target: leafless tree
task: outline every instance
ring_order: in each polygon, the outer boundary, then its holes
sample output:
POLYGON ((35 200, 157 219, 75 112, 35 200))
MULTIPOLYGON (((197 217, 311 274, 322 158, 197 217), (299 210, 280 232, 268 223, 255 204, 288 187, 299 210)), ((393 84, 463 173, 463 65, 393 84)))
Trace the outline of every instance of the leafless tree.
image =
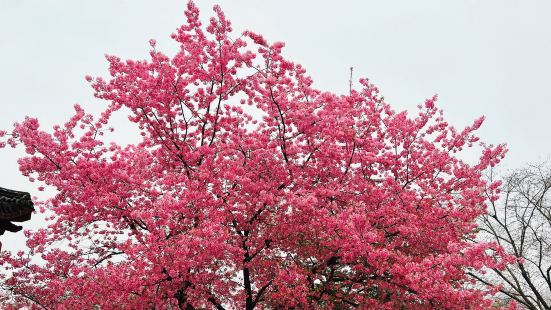
POLYGON ((503 179, 501 199, 490 204, 488 208, 488 214, 482 218, 479 237, 485 240, 493 240, 497 242, 510 254, 519 258, 516 263, 510 264, 503 270, 495 269, 485 274, 471 274, 484 285, 496 287, 502 285, 499 295, 505 300, 514 300, 520 305, 528 309, 551 309, 551 161, 540 164, 532 165, 511 172, 503 179))

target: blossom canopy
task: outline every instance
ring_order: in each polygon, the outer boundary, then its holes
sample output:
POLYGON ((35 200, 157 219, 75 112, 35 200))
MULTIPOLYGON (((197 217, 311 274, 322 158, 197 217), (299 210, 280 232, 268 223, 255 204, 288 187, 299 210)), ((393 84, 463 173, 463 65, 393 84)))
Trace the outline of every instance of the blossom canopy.
POLYGON ((97 97, 108 103, 100 116, 92 116, 76 105, 73 118, 49 132, 41 129, 38 120, 30 117, 15 125, 4 142, 14 147, 23 146, 28 155, 18 161, 22 173, 57 191, 54 197, 38 205, 52 214, 47 227, 28 233, 29 255, 3 252, 1 259, 10 272, 2 281, 8 292, 0 301, 13 308, 130 308, 134 309, 213 308, 218 309, 403 307, 464 309, 488 306, 487 293, 472 286, 464 271, 502 266, 506 260, 497 244, 471 244, 477 217, 485 212, 486 190, 496 193, 496 184, 486 184, 481 175, 485 169, 498 163, 506 151, 503 145, 493 146, 481 143, 474 133, 482 124, 482 118, 460 131, 447 124, 432 97, 419 107, 415 115, 394 111, 367 79, 359 79, 359 88, 342 95, 316 89, 303 67, 282 56, 283 42, 271 43, 251 30, 233 36, 231 25, 218 5, 206 26, 201 23, 197 7, 189 1, 185 14, 187 21, 171 36, 180 46, 174 57, 157 50, 157 43, 152 39, 149 60, 125 60, 108 55, 110 79, 87 77, 97 97), (122 145, 108 141, 111 115, 127 111, 141 137, 139 144, 122 145), (480 160, 472 165, 460 159, 458 151, 480 145, 480 160))

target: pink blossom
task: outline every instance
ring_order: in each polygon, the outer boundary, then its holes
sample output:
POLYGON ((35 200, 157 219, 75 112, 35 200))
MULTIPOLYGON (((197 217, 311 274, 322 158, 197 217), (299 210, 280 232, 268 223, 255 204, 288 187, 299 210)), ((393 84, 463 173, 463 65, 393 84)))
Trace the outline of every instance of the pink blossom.
POLYGON ((107 103, 99 118, 86 113, 82 107, 75 105, 73 118, 47 132, 34 117, 15 125, 8 138, 0 142, 24 148, 28 156, 19 159, 21 173, 57 194, 38 204, 49 216, 46 228, 27 232, 29 250, 20 256, 1 252, 1 265, 11 271, 1 276, 4 285, 14 292, 15 299, 0 298, 7 307, 103 309, 188 308, 262 309, 267 308, 407 308, 478 309, 489 305, 488 292, 471 288, 465 270, 500 267, 509 260, 495 244, 473 244, 466 241, 476 227, 474 221, 484 210, 486 184, 482 179, 483 170, 500 162, 506 152, 505 145, 483 145, 479 163, 467 164, 456 152, 472 147, 483 119, 460 131, 447 124, 436 106, 436 96, 426 101, 413 116, 391 109, 375 85, 361 78, 359 88, 343 96, 314 88, 304 68, 282 56, 283 43, 269 44, 262 36, 246 30, 244 37, 234 38, 230 23, 218 6, 213 17, 203 28, 196 5, 189 1, 185 15, 187 21, 172 37, 180 47, 173 57, 154 50, 148 60, 125 60, 107 55, 110 79, 86 77, 98 97, 107 103), (137 144, 123 145, 110 142, 111 114, 128 111, 129 128, 134 128, 142 138, 137 144), (31 253, 41 257, 35 262, 31 253))

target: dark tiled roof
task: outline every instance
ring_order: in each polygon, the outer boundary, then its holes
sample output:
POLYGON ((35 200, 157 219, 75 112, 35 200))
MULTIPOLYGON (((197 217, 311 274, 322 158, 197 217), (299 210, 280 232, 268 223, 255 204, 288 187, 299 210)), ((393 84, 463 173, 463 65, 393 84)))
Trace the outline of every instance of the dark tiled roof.
POLYGON ((30 220, 32 212, 34 211, 34 207, 29 193, 16 191, 7 189, 0 187, 0 221, 5 220, 15 222, 21 222, 25 221, 30 220))

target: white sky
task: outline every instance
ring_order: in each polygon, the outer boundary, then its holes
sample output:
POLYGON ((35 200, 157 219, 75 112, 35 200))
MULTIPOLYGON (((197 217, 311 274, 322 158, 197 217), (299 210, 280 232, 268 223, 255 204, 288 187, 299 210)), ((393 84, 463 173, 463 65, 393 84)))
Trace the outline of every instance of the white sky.
MULTIPOLYGON (((263 34, 269 41, 285 41, 287 58, 306 66, 317 88, 341 93, 347 91, 349 67, 353 65, 355 78, 368 77, 379 86, 386 99, 398 110, 407 109, 413 111, 417 104, 437 93, 448 121, 459 127, 469 124, 481 114, 487 117, 480 134, 485 142, 507 143, 510 150, 502 168, 507 169, 519 167, 526 163, 543 160, 551 154, 551 131, 547 122, 551 116, 551 78, 551 1, 478 0, 444 1, 336 1, 198 1, 204 19, 210 16, 213 2, 220 3, 237 34, 247 29, 263 34)), ((103 0, 88 1, 52 0, 0 0, 0 129, 8 129, 27 115, 38 117, 45 128, 66 121, 73 111, 72 104, 79 103, 89 110, 96 111, 105 104, 94 99, 90 87, 83 77, 87 74, 107 76, 104 53, 113 54, 125 58, 146 58, 149 49, 147 40, 157 38, 159 51, 174 51, 176 46, 168 37, 184 20, 185 1, 103 0)), ((16 159, 22 155, 21 150, 0 149, 0 186, 37 193, 36 186, 19 174, 16 159)), ((0 237, 6 248, 21 249, 24 241, 23 233, 8 234, 0 237)), ((35 217, 26 227, 38 227, 41 218, 35 217)))

